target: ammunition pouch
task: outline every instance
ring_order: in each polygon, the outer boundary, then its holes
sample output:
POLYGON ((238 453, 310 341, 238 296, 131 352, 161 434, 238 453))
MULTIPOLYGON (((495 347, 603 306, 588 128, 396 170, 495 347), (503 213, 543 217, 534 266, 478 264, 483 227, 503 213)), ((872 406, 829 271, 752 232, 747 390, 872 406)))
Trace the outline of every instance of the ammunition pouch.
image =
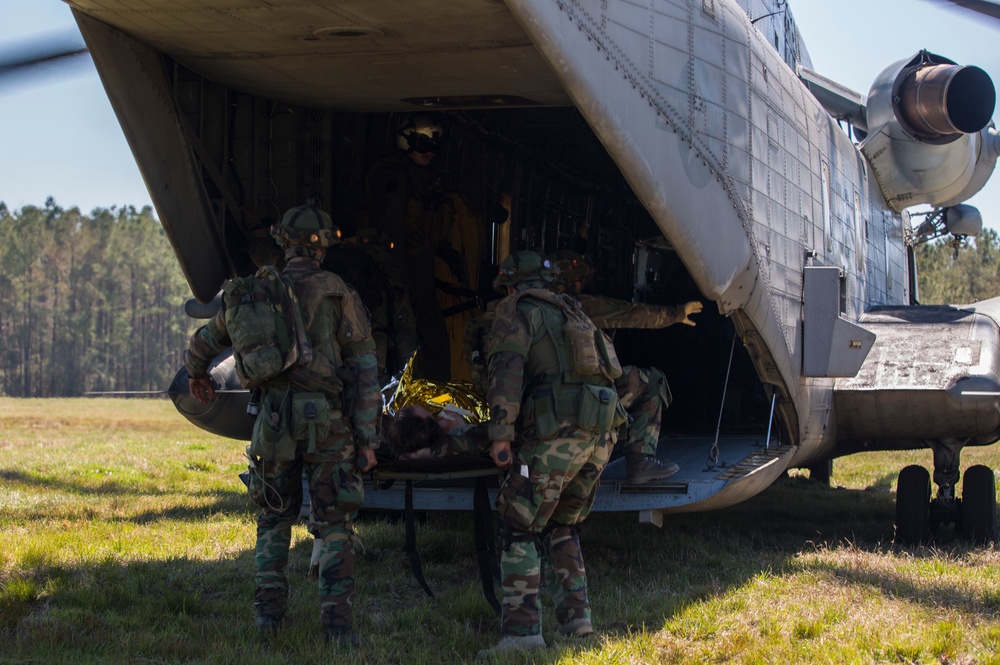
POLYGON ((609 387, 585 384, 581 386, 580 395, 579 412, 577 420, 579 426, 586 431, 605 433, 625 422, 627 418, 624 409, 620 406, 617 394, 613 386, 609 387))
POLYGON ((296 458, 297 443, 290 430, 292 393, 287 390, 279 400, 271 394, 266 394, 261 403, 261 410, 254 424, 248 453, 253 458, 259 458, 266 462, 282 462, 291 461, 296 458))
POLYGON ((553 383, 541 384, 531 391, 522 408, 525 429, 533 426, 537 440, 544 441, 556 438, 561 422, 574 423, 584 431, 605 433, 627 421, 627 414, 619 402, 614 386, 602 386, 585 383, 565 383, 558 380, 553 383))
POLYGON ((324 393, 317 392, 293 393, 291 404, 291 436, 298 442, 306 442, 305 453, 312 454, 317 452, 317 444, 325 441, 329 433, 331 420, 331 408, 324 393))
POLYGON ((592 375, 600 373, 604 360, 596 342, 599 333, 589 320, 568 317, 563 327, 563 333, 569 348, 573 371, 580 375, 592 375))
POLYGON ((597 328, 594 332, 594 341, 601 359, 599 371, 607 379, 613 381, 622 375, 623 370, 612 342, 605 332, 597 328))

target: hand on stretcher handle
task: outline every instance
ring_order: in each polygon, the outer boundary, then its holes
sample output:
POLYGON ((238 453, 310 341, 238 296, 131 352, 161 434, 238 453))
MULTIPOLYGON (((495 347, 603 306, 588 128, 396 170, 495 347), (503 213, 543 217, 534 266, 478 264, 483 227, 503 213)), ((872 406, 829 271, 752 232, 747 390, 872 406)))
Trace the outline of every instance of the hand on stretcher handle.
POLYGON ((362 472, 366 473, 372 470, 377 465, 377 461, 375 451, 370 449, 362 449, 358 451, 356 463, 358 467, 362 472))
POLYGON ((512 442, 504 440, 497 440, 492 443, 490 455, 494 462, 499 467, 506 467, 511 464, 512 458, 510 446, 512 442))

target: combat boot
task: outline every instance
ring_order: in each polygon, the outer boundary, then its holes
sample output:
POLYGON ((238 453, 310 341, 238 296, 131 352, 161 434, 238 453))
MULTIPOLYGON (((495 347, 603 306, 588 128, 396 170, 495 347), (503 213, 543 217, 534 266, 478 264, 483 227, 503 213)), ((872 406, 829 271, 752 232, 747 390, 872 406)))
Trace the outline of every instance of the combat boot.
POLYGON ((256 628, 261 635, 272 636, 278 632, 283 623, 287 598, 286 590, 278 588, 258 588, 255 592, 254 604, 256 615, 256 628))
POLYGON ((257 614, 255 623, 258 633, 265 637, 271 637, 277 634, 282 626, 284 618, 267 614, 257 614))
POLYGON ((350 627, 342 626, 329 626, 325 627, 327 643, 332 645, 348 647, 352 649, 357 648, 360 644, 360 637, 350 627))
POLYGON ((557 626, 557 632, 562 635, 570 637, 585 637, 593 634, 594 631, 591 620, 587 618, 579 618, 557 626))
POLYGON ((503 637, 497 645, 489 649, 485 649, 478 652, 477 658, 481 660, 487 659, 507 653, 532 651, 542 649, 547 647, 541 634, 530 636, 520 636, 508 635, 503 637))
POLYGON ((627 482, 634 484, 641 484, 670 477, 679 471, 679 465, 669 460, 660 460, 653 456, 639 453, 626 453, 626 460, 627 482))

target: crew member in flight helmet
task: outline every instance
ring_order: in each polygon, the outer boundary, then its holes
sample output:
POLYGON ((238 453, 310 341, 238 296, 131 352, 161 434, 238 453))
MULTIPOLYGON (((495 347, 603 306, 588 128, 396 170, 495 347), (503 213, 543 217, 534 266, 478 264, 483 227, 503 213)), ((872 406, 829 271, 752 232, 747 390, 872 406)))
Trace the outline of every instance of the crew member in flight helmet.
POLYGON ((495 285, 509 294, 498 303, 487 352, 488 364, 491 456, 499 467, 512 467, 496 498, 501 534, 502 621, 503 637, 497 646, 479 653, 482 658, 501 652, 539 649, 545 646, 541 631, 540 575, 542 557, 551 576, 559 634, 582 637, 593 632, 586 576, 577 528, 592 508, 599 476, 609 460, 614 443, 617 400, 610 380, 602 375, 578 375, 563 331, 568 319, 567 308, 579 307, 570 297, 556 295, 548 288, 556 273, 555 267, 538 252, 518 251, 503 259, 495 285), (585 407, 596 418, 583 422, 585 407), (597 415, 599 401, 611 410, 597 415))
MULTIPOLYGON (((644 369, 633 366, 624 366, 622 376, 614 381, 620 402, 630 415, 625 451, 627 480, 631 483, 640 484, 668 478, 679 470, 678 464, 667 459, 659 459, 656 455, 661 426, 663 409, 669 406, 671 395, 666 379, 661 370, 652 367, 644 369)), ((628 328, 662 329, 679 322, 692 327, 696 324, 689 316, 702 312, 703 304, 697 300, 678 306, 641 304, 603 296, 588 295, 581 292, 592 272, 592 268, 580 253, 570 250, 558 250, 548 257, 560 271, 552 289, 576 297, 595 325, 603 329, 628 328)))
POLYGON ((431 114, 414 114, 404 118, 396 134, 396 152, 384 157, 373 165, 366 179, 369 225, 397 244, 406 273, 410 299, 421 344, 414 366, 414 376, 436 381, 451 380, 451 356, 448 333, 435 290, 436 259, 441 258, 449 268, 455 281, 464 286, 467 279, 464 258, 451 245, 448 238, 455 221, 456 210, 444 186, 434 159, 444 142, 445 132, 438 119, 431 114))
MULTIPOLYGON (((255 607, 257 629, 271 635, 281 627, 287 608, 288 582, 284 572, 287 564, 292 525, 298 520, 303 499, 302 477, 307 476, 311 502, 310 526, 323 538, 319 575, 320 618, 329 640, 354 647, 359 638, 352 628, 352 609, 355 585, 356 538, 353 523, 363 498, 362 472, 375 466, 375 420, 380 404, 375 354, 367 313, 356 293, 338 276, 319 267, 327 248, 339 242, 339 231, 328 214, 311 203, 290 209, 270 231, 288 260, 280 275, 290 285, 300 305, 312 356, 306 364, 290 368, 262 384, 262 406, 248 454, 251 460, 249 494, 262 510, 257 518, 255 607)), ((245 331, 227 329, 225 303, 217 316, 193 335, 185 356, 192 396, 205 403, 214 399, 214 389, 206 371, 214 357, 245 331)))

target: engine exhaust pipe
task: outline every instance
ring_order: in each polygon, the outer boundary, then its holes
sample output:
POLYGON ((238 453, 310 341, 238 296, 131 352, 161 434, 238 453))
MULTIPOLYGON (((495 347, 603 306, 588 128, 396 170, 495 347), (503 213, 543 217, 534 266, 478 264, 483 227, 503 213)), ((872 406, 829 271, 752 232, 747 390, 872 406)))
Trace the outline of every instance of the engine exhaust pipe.
POLYGON ((897 102, 897 118, 906 130, 920 140, 935 143, 945 143, 955 140, 961 135, 979 132, 990 122, 996 100, 995 88, 989 75, 979 67, 944 64, 922 66, 905 72, 897 82, 898 88, 894 97, 897 102))

